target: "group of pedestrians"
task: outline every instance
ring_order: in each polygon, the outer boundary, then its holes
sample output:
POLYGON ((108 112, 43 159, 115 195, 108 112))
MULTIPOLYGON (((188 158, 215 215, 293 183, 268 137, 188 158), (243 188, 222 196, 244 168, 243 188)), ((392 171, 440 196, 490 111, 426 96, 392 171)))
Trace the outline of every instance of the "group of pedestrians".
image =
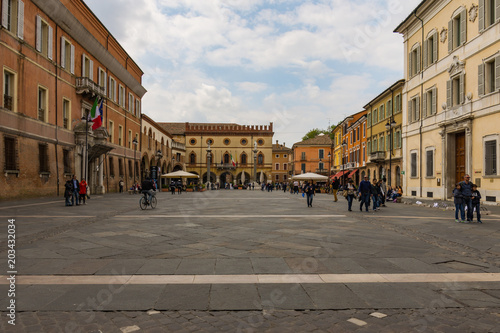
POLYGON ((477 189, 477 185, 470 182, 470 176, 466 174, 463 181, 457 183, 453 193, 455 208, 455 221, 458 223, 470 223, 474 222, 473 216, 474 211, 476 211, 477 217, 477 223, 482 223, 481 218, 480 208, 480 204, 481 194, 477 189), (459 220, 459 212, 461 218, 459 220))
POLYGON ((174 195, 177 189, 177 193, 180 195, 182 192, 183 185, 180 179, 176 183, 174 180, 172 180, 169 187, 172 195, 174 195))
POLYGON ((88 196, 88 184, 84 178, 79 182, 75 175, 71 176, 73 177, 69 177, 65 184, 65 190, 64 194, 65 200, 65 205, 68 206, 78 205, 82 204, 86 205, 86 200, 88 196))

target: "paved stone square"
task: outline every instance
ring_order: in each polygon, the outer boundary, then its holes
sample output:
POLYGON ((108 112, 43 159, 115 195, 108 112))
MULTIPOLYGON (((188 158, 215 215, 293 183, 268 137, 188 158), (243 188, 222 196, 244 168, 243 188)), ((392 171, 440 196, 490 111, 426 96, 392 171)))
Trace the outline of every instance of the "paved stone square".
MULTIPOLYGON (((483 224, 460 224, 454 222, 453 211, 391 203, 376 212, 361 212, 355 202, 353 212, 347 212, 347 202, 342 198, 334 204, 332 196, 322 194, 315 196, 312 208, 308 208, 304 198, 289 193, 236 190, 176 194, 158 193, 158 208, 140 211, 137 195, 119 194, 92 197, 86 206, 66 207, 61 199, 50 198, 0 203, 0 218, 4 221, 0 241, 1 256, 0 274, 7 275, 7 220, 16 219, 16 327, 7 324, 7 312, 2 312, 1 331, 26 332, 171 332, 181 331, 298 332, 369 332, 434 331, 500 332, 500 259, 499 232, 500 208, 491 206, 489 215, 483 217, 483 224)), ((5 310, 10 301, 6 276, 0 286, 0 304, 5 310)))

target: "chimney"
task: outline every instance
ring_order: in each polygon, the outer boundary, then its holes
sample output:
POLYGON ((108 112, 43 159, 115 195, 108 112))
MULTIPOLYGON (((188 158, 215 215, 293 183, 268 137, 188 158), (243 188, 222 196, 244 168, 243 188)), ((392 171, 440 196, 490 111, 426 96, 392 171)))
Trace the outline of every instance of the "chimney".
POLYGON ((276 140, 276 145, 280 145, 278 143, 278 140, 276 140))

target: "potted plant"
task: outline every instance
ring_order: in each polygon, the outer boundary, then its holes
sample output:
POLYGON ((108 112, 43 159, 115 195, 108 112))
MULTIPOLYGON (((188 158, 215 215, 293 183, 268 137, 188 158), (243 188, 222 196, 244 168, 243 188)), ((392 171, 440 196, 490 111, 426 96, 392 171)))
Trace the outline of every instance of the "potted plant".
POLYGON ((199 187, 199 191, 201 192, 203 192, 207 189, 204 188, 206 187, 205 184, 201 184, 199 187))
POLYGON ((164 192, 168 192, 169 190, 168 186, 167 184, 163 184, 161 188, 161 191, 164 192))
POLYGON ((189 184, 188 186, 187 184, 186 191, 187 192, 193 192, 194 190, 194 186, 193 184, 189 184))

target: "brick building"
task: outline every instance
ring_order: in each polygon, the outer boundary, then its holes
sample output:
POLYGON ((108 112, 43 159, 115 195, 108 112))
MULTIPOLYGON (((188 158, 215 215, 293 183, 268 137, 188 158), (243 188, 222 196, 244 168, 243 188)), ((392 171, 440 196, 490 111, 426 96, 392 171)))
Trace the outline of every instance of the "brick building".
POLYGON ((79 179, 86 177, 92 194, 117 190, 120 178, 130 179, 129 162, 134 160, 134 139, 138 139, 140 130, 141 99, 146 91, 141 82, 143 72, 86 5, 83 1, 75 0, 60 1, 56 0, 1 0, 0 50, 2 73, 1 80, 3 97, 0 101, 0 145, 3 149, 0 160, 4 172, 0 180, 0 198, 8 198, 47 195, 63 195, 65 177, 75 174, 79 179), (95 130, 84 120, 97 99, 102 99, 103 126, 95 130))
POLYGON ((281 144, 280 145, 277 139, 275 144, 273 144, 272 151, 272 181, 280 183, 284 182, 288 182, 289 178, 289 156, 291 152, 290 148, 286 147, 285 143, 281 144))

